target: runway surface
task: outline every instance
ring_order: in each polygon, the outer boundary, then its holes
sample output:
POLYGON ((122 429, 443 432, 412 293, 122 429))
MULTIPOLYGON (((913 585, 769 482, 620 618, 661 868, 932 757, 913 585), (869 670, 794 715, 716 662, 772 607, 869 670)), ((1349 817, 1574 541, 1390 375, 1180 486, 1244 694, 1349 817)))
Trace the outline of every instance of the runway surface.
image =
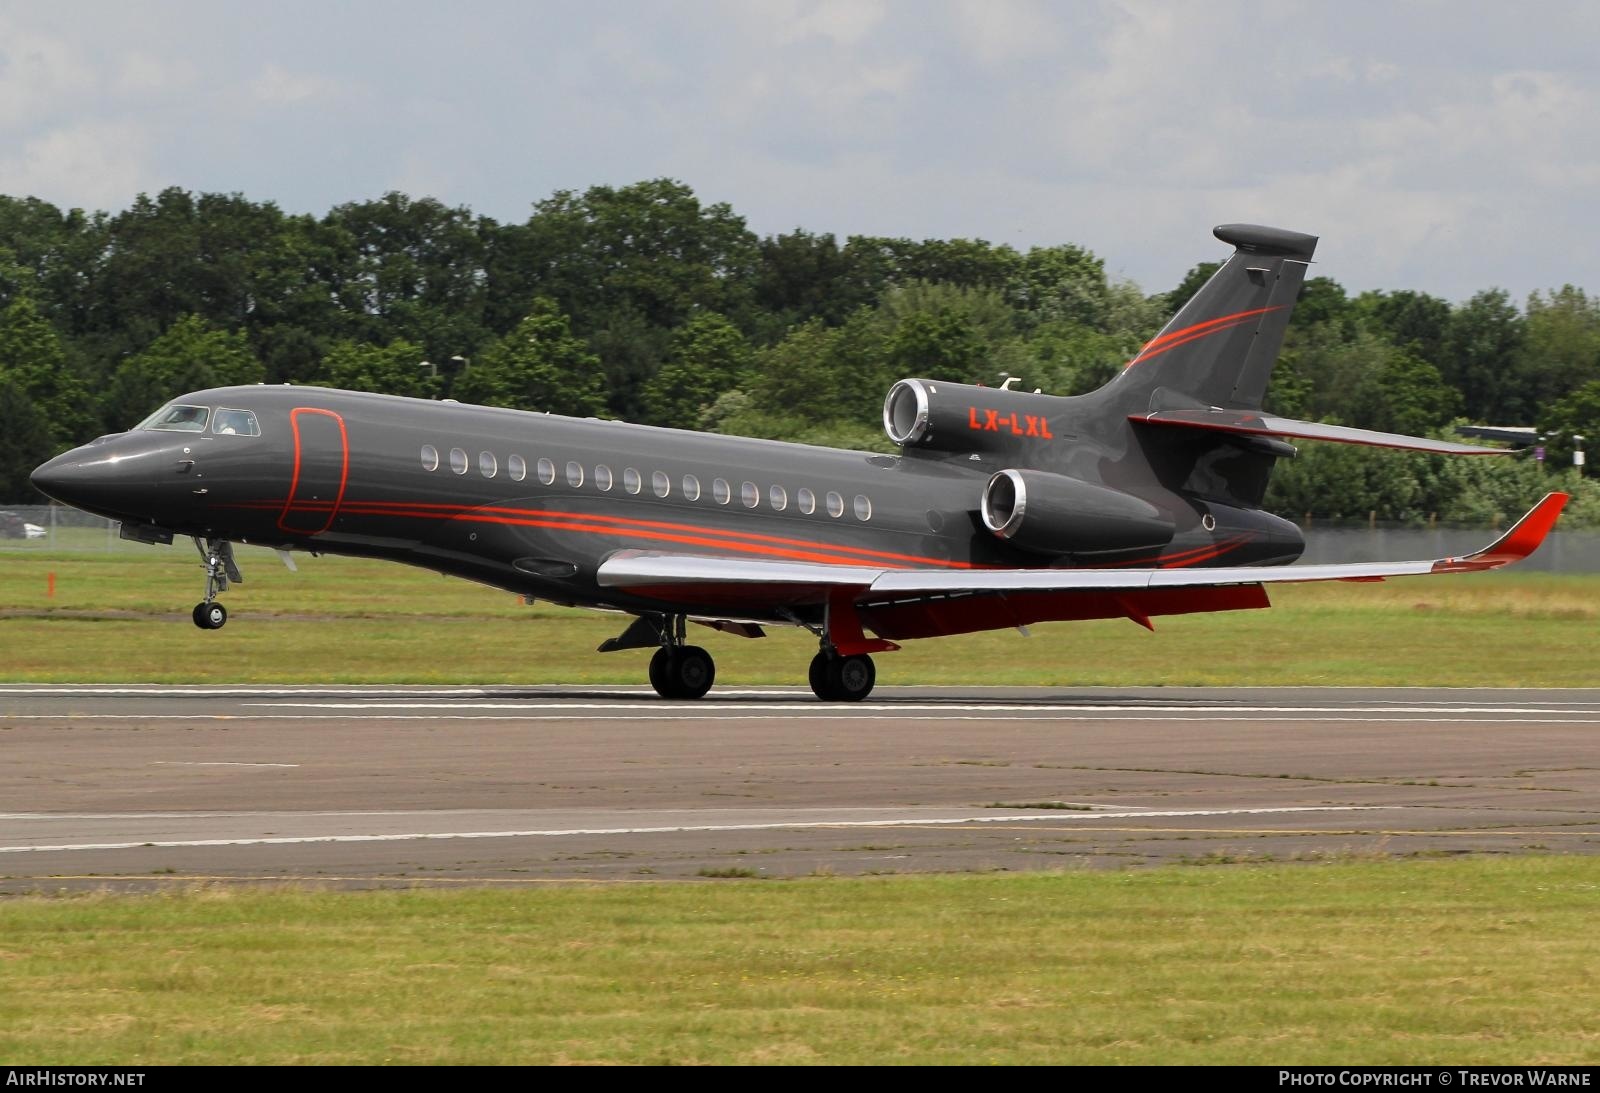
POLYGON ((1334 856, 1600 852, 1600 690, 883 688, 859 706, 822 705, 800 689, 718 690, 705 702, 667 703, 643 688, 218 687, 0 685, 0 892, 156 887, 202 879, 299 881, 342 885, 616 883, 681 878, 1043 869, 1170 861, 1319 860, 1334 856))

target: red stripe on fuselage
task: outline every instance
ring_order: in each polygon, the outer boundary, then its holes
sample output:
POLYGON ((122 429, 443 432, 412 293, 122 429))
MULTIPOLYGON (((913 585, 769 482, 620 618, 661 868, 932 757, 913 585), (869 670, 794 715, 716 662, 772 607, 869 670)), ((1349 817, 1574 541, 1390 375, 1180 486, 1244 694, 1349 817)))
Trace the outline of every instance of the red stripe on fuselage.
MULTIPOLYGON (((995 569, 1007 566, 941 559, 748 532, 717 529, 691 524, 594 514, 590 515, 503 506, 464 506, 440 503, 350 501, 341 505, 342 513, 433 520, 456 520, 619 536, 728 550, 741 553, 833 564, 900 569, 927 566, 949 569, 995 569)), ((1140 565, 1162 568, 1182 568, 1221 556, 1252 541, 1250 535, 1237 535, 1218 542, 1174 553, 1080 568, 1123 568, 1140 565)), ((224 507, 273 509, 281 503, 271 500, 224 507)))
MULTIPOLYGON (((784 558, 854 565, 905 568, 916 565, 958 569, 995 567, 969 562, 941 559, 748 532, 717 529, 697 525, 623 517, 498 506, 464 506, 438 503, 349 501, 340 506, 342 513, 433 520, 456 520, 614 535, 704 546, 784 558)), ((279 501, 264 501, 227 507, 271 509, 278 506, 279 501)))

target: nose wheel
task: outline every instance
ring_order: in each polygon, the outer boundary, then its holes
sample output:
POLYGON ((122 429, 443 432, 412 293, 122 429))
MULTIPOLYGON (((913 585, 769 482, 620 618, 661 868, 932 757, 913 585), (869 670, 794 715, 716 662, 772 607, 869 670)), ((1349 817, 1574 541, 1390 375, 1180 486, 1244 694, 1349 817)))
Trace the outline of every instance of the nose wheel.
POLYGON ((224 540, 202 540, 197 537, 194 541, 206 571, 205 598, 192 609, 192 620, 197 627, 206 630, 218 630, 226 624, 228 613, 226 607, 216 600, 217 595, 228 588, 230 583, 242 583, 243 579, 234 559, 231 542, 224 540))
POLYGON ((809 685, 820 700, 836 702, 854 702, 864 700, 874 688, 876 672, 874 663, 869 655, 863 654, 844 656, 825 650, 817 654, 812 660, 809 671, 809 685))
POLYGON ((195 625, 201 629, 210 630, 220 629, 227 622, 227 611, 225 606, 219 602, 214 601, 209 603, 199 603, 193 608, 192 617, 195 625))

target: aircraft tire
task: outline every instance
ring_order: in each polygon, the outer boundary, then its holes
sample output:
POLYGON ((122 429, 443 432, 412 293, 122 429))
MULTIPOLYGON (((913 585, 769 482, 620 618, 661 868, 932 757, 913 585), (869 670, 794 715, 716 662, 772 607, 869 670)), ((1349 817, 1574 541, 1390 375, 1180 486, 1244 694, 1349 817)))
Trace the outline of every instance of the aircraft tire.
POLYGON ((819 651, 811 661, 808 673, 808 681, 813 692, 821 701, 834 701, 835 699, 829 687, 827 673, 828 663, 831 658, 824 652, 819 651))
POLYGON ((710 690, 715 678, 714 662, 707 650, 694 646, 685 646, 674 650, 660 649, 652 658, 650 669, 651 686, 663 697, 669 699, 694 700, 702 697, 710 690))
POLYGON ((870 656, 863 654, 853 656, 830 658, 826 671, 828 687, 832 701, 855 702, 865 699, 875 686, 875 666, 870 656))
POLYGON ((812 690, 821 701, 834 702, 861 701, 869 695, 875 684, 875 666, 870 656, 864 654, 847 657, 841 657, 820 651, 813 659, 809 668, 808 679, 812 690))
POLYGON ((684 646, 678 650, 672 664, 672 672, 679 699, 699 700, 710 690, 715 678, 714 660, 704 648, 693 646, 684 646))
POLYGON ((223 604, 214 601, 210 603, 201 603, 196 605, 192 613, 192 618, 196 626, 202 629, 211 630, 221 629, 227 622, 227 610, 223 604))
POLYGON ((672 698, 676 697, 671 688, 671 684, 668 674, 668 663, 671 655, 667 648, 663 647, 657 649, 650 660, 648 672, 649 681, 654 690, 663 698, 672 698))

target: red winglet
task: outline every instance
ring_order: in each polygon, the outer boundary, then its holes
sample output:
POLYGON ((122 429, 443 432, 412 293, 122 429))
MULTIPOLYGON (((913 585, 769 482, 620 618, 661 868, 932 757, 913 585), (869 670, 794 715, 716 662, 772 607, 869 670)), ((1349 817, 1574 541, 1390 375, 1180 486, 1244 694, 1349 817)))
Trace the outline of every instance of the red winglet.
POLYGON ((1548 494, 1493 544, 1461 559, 1444 559, 1434 564, 1434 572, 1459 572, 1491 569, 1521 561, 1533 553, 1544 541, 1554 526, 1569 498, 1568 494, 1553 492, 1548 494))

